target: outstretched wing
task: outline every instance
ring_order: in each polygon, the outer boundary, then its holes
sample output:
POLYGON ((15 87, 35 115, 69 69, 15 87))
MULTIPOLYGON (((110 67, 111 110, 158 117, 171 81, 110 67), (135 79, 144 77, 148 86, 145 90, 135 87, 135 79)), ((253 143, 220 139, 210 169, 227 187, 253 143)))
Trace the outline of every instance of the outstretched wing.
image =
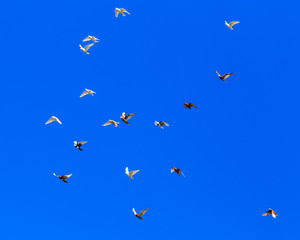
POLYGON ((91 37, 90 36, 86 37, 83 41, 84 42, 92 40, 91 39, 91 37))
POLYGON ((80 143, 79 141, 77 145, 79 146, 79 147, 88 142, 86 141, 81 141, 80 143))
POLYGON ((112 124, 109 120, 108 122, 107 122, 101 126, 106 126, 112 124))
POLYGON ((125 169, 125 173, 129 174, 129 171, 127 166, 125 169))
POLYGON ((176 170, 175 169, 173 166, 171 169, 171 173, 172 173, 176 170))
POLYGON ((68 178, 72 176, 72 174, 68 174, 70 175, 65 175, 62 177, 67 178, 68 178))
POLYGON ((233 21, 228 24, 231 26, 231 27, 241 22, 237 21, 233 21))
POLYGON ((135 215, 137 215, 137 214, 134 208, 132 210, 135 215))
POLYGON ((196 108, 197 109, 198 109, 194 104, 190 103, 190 105, 196 108))
POLYGON ((84 47, 85 51, 88 51, 90 47, 94 45, 94 43, 87 45, 84 47))
POLYGON ((118 15, 120 11, 120 10, 116 8, 115 11, 115 16, 118 17, 118 15))
POLYGON ((55 120, 51 117, 45 124, 48 124, 54 121, 55 120))
POLYGON ((57 118, 55 118, 55 122, 56 121, 61 124, 62 124, 60 120, 57 118))
POLYGON ((271 211, 269 210, 263 214, 261 215, 263 216, 267 216, 271 214, 271 211))
POLYGON ((136 114, 134 113, 132 114, 128 114, 125 118, 125 120, 129 120, 131 118, 136 114))
POLYGON ((161 121, 160 124, 163 125, 169 126, 169 124, 165 123, 167 122, 161 121))
POLYGON ((228 78, 230 76, 234 74, 232 73, 228 73, 224 75, 223 78, 224 80, 228 78))
POLYGON ((133 170, 135 171, 130 171, 129 174, 131 176, 135 175, 136 173, 140 171, 141 170, 133 170))
POLYGON ((120 10, 123 14, 125 12, 129 14, 130 16, 130 13, 123 8, 121 8, 120 10))
POLYGON ((147 209, 140 211, 137 215, 140 217, 145 214, 145 213, 148 209, 147 207, 147 209))
POLYGON ((89 93, 85 90, 80 96, 80 98, 88 94, 89 93))

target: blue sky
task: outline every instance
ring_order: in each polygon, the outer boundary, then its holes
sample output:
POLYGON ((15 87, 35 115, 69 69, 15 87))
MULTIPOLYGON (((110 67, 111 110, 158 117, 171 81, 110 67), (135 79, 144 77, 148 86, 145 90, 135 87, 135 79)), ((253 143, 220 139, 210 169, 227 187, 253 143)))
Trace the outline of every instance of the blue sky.
POLYGON ((0 100, 2 149, 1 158, 0 237, 6 240, 46 240, 55 238, 82 239, 223 239, 300 239, 298 205, 300 201, 299 182, 299 89, 299 3, 295 1, 135 1, 6 1, 0 10, 1 34, 1 93, 0 100), (118 128, 101 126, 109 119, 120 121, 122 111, 136 114, 127 126, 121 122, 118 128), (89 34, 101 39, 90 50, 90 55, 83 54, 78 45, 89 34), (143 222, 137 219, 130 210, 134 207, 138 211, 149 207, 143 222), (74 173, 67 185, 54 177, 53 172, 60 174, 74 173), (114 18, 115 7, 122 7, 131 12, 130 16, 114 18), (277 219, 261 216, 270 206, 280 215, 277 219), (133 181, 123 172, 127 165, 131 170, 141 169, 133 181), (73 147, 73 140, 88 141, 82 153, 73 147), (222 74, 234 72, 225 85, 216 75, 216 69, 222 74), (164 120, 171 125, 162 130, 154 125, 154 120, 164 120), (224 21, 241 21, 232 32, 224 25, 224 21), (182 169, 186 178, 169 173, 172 166, 182 169), (85 88, 94 90, 97 95, 78 98, 85 88), (57 116, 63 124, 44 124, 52 115, 57 116), (193 102, 199 109, 186 110, 183 106, 184 102, 193 102))

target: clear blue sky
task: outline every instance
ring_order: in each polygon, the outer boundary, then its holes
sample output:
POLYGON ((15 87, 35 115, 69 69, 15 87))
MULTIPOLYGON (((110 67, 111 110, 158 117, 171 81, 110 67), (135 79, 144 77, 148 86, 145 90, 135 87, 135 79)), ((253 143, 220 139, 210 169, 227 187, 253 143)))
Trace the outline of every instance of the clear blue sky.
POLYGON ((49 240, 60 238, 77 240, 88 239, 156 239, 220 240, 300 239, 299 223, 300 181, 299 136, 300 132, 299 95, 300 88, 299 69, 299 1, 156 1, 115 1, 55 1, 5 1, 0 9, 1 43, 0 65, 1 93, 0 97, 1 153, 0 238, 7 240, 49 240), (109 119, 120 121, 122 111, 135 114, 129 127, 121 122, 118 128, 101 126, 109 119), (101 38, 90 50, 90 55, 84 54, 78 46, 88 34, 101 38), (134 206, 138 210, 149 208, 144 221, 137 219, 131 211, 134 206), (113 10, 122 7, 131 12, 130 16, 115 18, 113 10), (60 174, 74 173, 67 184, 54 177, 53 172, 60 174), (234 72, 225 85, 216 75, 216 69, 221 73, 234 72), (261 216, 270 206, 280 215, 277 219, 261 216), (141 169, 133 181, 123 172, 127 165, 131 170, 141 169), (82 153, 73 147, 73 140, 88 141, 82 153), (171 126, 162 130, 154 125, 154 120, 165 120, 171 126), (182 169, 186 178, 169 173, 172 166, 182 169), (94 90, 97 95, 78 98, 85 88, 94 90), (44 124, 52 115, 57 116, 63 124, 44 124), (231 31, 224 24, 224 20, 241 22, 231 31), (199 109, 185 110, 183 102, 193 102, 199 109))

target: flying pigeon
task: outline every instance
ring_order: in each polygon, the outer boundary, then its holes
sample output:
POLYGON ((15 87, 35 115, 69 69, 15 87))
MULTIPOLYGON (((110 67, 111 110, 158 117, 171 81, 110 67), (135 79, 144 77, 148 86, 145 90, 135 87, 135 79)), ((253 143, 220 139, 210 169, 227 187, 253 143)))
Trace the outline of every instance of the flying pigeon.
POLYGON ((109 121, 102 125, 102 126, 106 126, 112 124, 116 127, 119 125, 116 125, 120 123, 113 120, 109 120, 109 121))
POLYGON ((229 29, 233 30, 232 26, 241 22, 237 21, 233 21, 228 24, 225 20, 225 24, 229 29))
POLYGON ((184 103, 184 107, 187 108, 191 109, 191 107, 196 107, 194 108, 199 109, 192 103, 184 103))
POLYGON ((216 71, 216 72, 221 80, 225 82, 227 81, 225 81, 229 76, 233 75, 233 73, 229 73, 225 74, 222 76, 220 75, 218 71, 216 71))
POLYGON ((125 174, 132 179, 134 178, 132 176, 136 174, 136 173, 140 171, 141 170, 137 170, 131 171, 129 173, 128 167, 126 167, 125 170, 125 174))
POLYGON ((161 126, 166 125, 164 126, 169 126, 169 124, 165 123, 167 122, 161 121, 159 122, 155 121, 155 125, 160 127, 161 129, 165 129, 161 126))
POLYGON ((134 113, 131 114, 125 115, 125 112, 123 112, 120 118, 122 119, 122 121, 128 125, 130 124, 128 122, 126 122, 136 114, 134 113))
POLYGON ((148 208, 139 212, 140 213, 136 213, 135 209, 133 208, 132 210, 135 216, 140 219, 143 220, 144 220, 141 216, 145 214, 145 213, 148 209, 148 208))
POLYGON ((58 118, 54 116, 53 116, 44 124, 48 124, 54 121, 58 122, 58 123, 62 124, 58 118))
POLYGON ((66 179, 67 179, 72 176, 72 174, 60 176, 61 175, 56 175, 54 172, 53 175, 57 177, 64 182, 67 183, 66 179))
POLYGON ((180 173, 185 177, 185 176, 180 169, 173 167, 171 169, 171 173, 175 172, 174 171, 180 176, 181 176, 180 173))
POLYGON ((80 147, 84 144, 88 142, 86 141, 82 141, 80 142, 74 141, 74 147, 81 151, 83 151, 80 147))
POLYGON ((92 36, 91 36, 90 35, 84 39, 83 42, 90 41, 91 39, 94 43, 98 43, 99 38, 98 40, 96 37, 92 36))
POLYGON ((91 44, 87 45, 83 48, 79 43, 79 45, 81 50, 87 54, 90 54, 88 51, 90 47, 94 45, 94 43, 91 44))
POLYGON ((84 96, 89 94, 93 96, 93 94, 95 94, 97 93, 93 91, 88 89, 84 89, 86 90, 80 95, 80 98, 84 96))
POLYGON ((263 216, 267 216, 271 214, 273 217, 273 218, 277 218, 275 217, 279 215, 277 214, 270 208, 269 209, 269 210, 263 214, 261 215, 263 216))
POLYGON ((128 13, 124 8, 118 9, 120 8, 115 8, 115 15, 117 18, 120 13, 122 16, 125 16, 124 12, 129 14, 130 15, 129 11, 128 13))

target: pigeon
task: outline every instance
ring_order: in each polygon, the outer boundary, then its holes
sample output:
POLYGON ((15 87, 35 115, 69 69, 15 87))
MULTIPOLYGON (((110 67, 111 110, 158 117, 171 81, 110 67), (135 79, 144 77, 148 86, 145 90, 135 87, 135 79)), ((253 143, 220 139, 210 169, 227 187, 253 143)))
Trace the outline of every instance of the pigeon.
POLYGON ((98 40, 96 37, 92 36, 91 36, 90 35, 84 39, 83 42, 90 41, 91 39, 94 43, 98 43, 99 38, 98 40))
POLYGON ((68 182, 65 180, 72 176, 72 174, 60 176, 61 175, 55 175, 57 174, 53 173, 54 176, 56 176, 61 180, 66 183, 68 182))
POLYGON ((80 142, 74 141, 74 147, 81 151, 83 151, 80 147, 84 144, 88 142, 86 141, 82 141, 80 142))
POLYGON ((115 120, 109 120, 109 121, 102 125, 102 126, 106 126, 112 124, 116 127, 119 125, 116 125, 120 123, 118 122, 113 121, 115 120))
POLYGON ((129 11, 128 13, 124 8, 118 9, 120 8, 115 8, 115 15, 117 18, 120 13, 122 16, 125 16, 124 12, 129 14, 130 15, 129 11))
POLYGON ((123 112, 120 118, 122 119, 122 121, 128 125, 130 124, 128 122, 126 122, 136 114, 134 113, 131 114, 125 115, 125 112, 123 112))
POLYGON ((167 122, 161 121, 159 122, 155 121, 155 125, 160 127, 161 129, 165 129, 161 126, 166 125, 164 126, 169 126, 169 124, 165 123, 167 122))
POLYGON ((191 109, 191 107, 196 107, 194 108, 199 109, 192 103, 184 103, 184 107, 187 108, 191 109))
POLYGON ((53 116, 44 124, 48 124, 54 121, 58 122, 58 123, 62 124, 58 118, 54 116, 53 116))
POLYGON ((273 217, 273 218, 277 218, 275 217, 279 215, 277 214, 270 208, 269 209, 269 210, 263 214, 261 215, 263 216, 267 216, 271 214, 273 217))
POLYGON ((225 24, 229 29, 233 30, 232 26, 241 22, 237 21, 233 21, 228 24, 225 20, 225 24))
POLYGON ((139 212, 140 213, 136 213, 135 209, 133 208, 132 210, 135 216, 140 219, 143 220, 144 220, 141 216, 145 214, 145 213, 148 209, 148 208, 139 212))
POLYGON ((83 48, 83 47, 79 44, 81 50, 87 54, 91 54, 90 53, 86 51, 88 51, 90 47, 94 45, 94 43, 91 44, 87 45, 83 48))
POLYGON ((225 81, 229 76, 233 75, 233 73, 229 73, 225 74, 222 76, 220 75, 218 71, 216 71, 216 72, 221 80, 225 82, 227 81, 225 81))
POLYGON ((125 170, 125 174, 132 179, 134 178, 132 176, 136 174, 136 173, 140 171, 141 170, 137 170, 131 171, 129 173, 128 167, 126 167, 125 170))
POLYGON ((94 93, 95 94, 97 93, 93 91, 88 89, 84 89, 86 90, 80 95, 80 98, 88 94, 92 95, 92 97, 94 93))
POLYGON ((173 167, 171 169, 171 173, 175 172, 174 171, 180 176, 181 176, 180 173, 185 177, 185 176, 180 169, 173 167))

